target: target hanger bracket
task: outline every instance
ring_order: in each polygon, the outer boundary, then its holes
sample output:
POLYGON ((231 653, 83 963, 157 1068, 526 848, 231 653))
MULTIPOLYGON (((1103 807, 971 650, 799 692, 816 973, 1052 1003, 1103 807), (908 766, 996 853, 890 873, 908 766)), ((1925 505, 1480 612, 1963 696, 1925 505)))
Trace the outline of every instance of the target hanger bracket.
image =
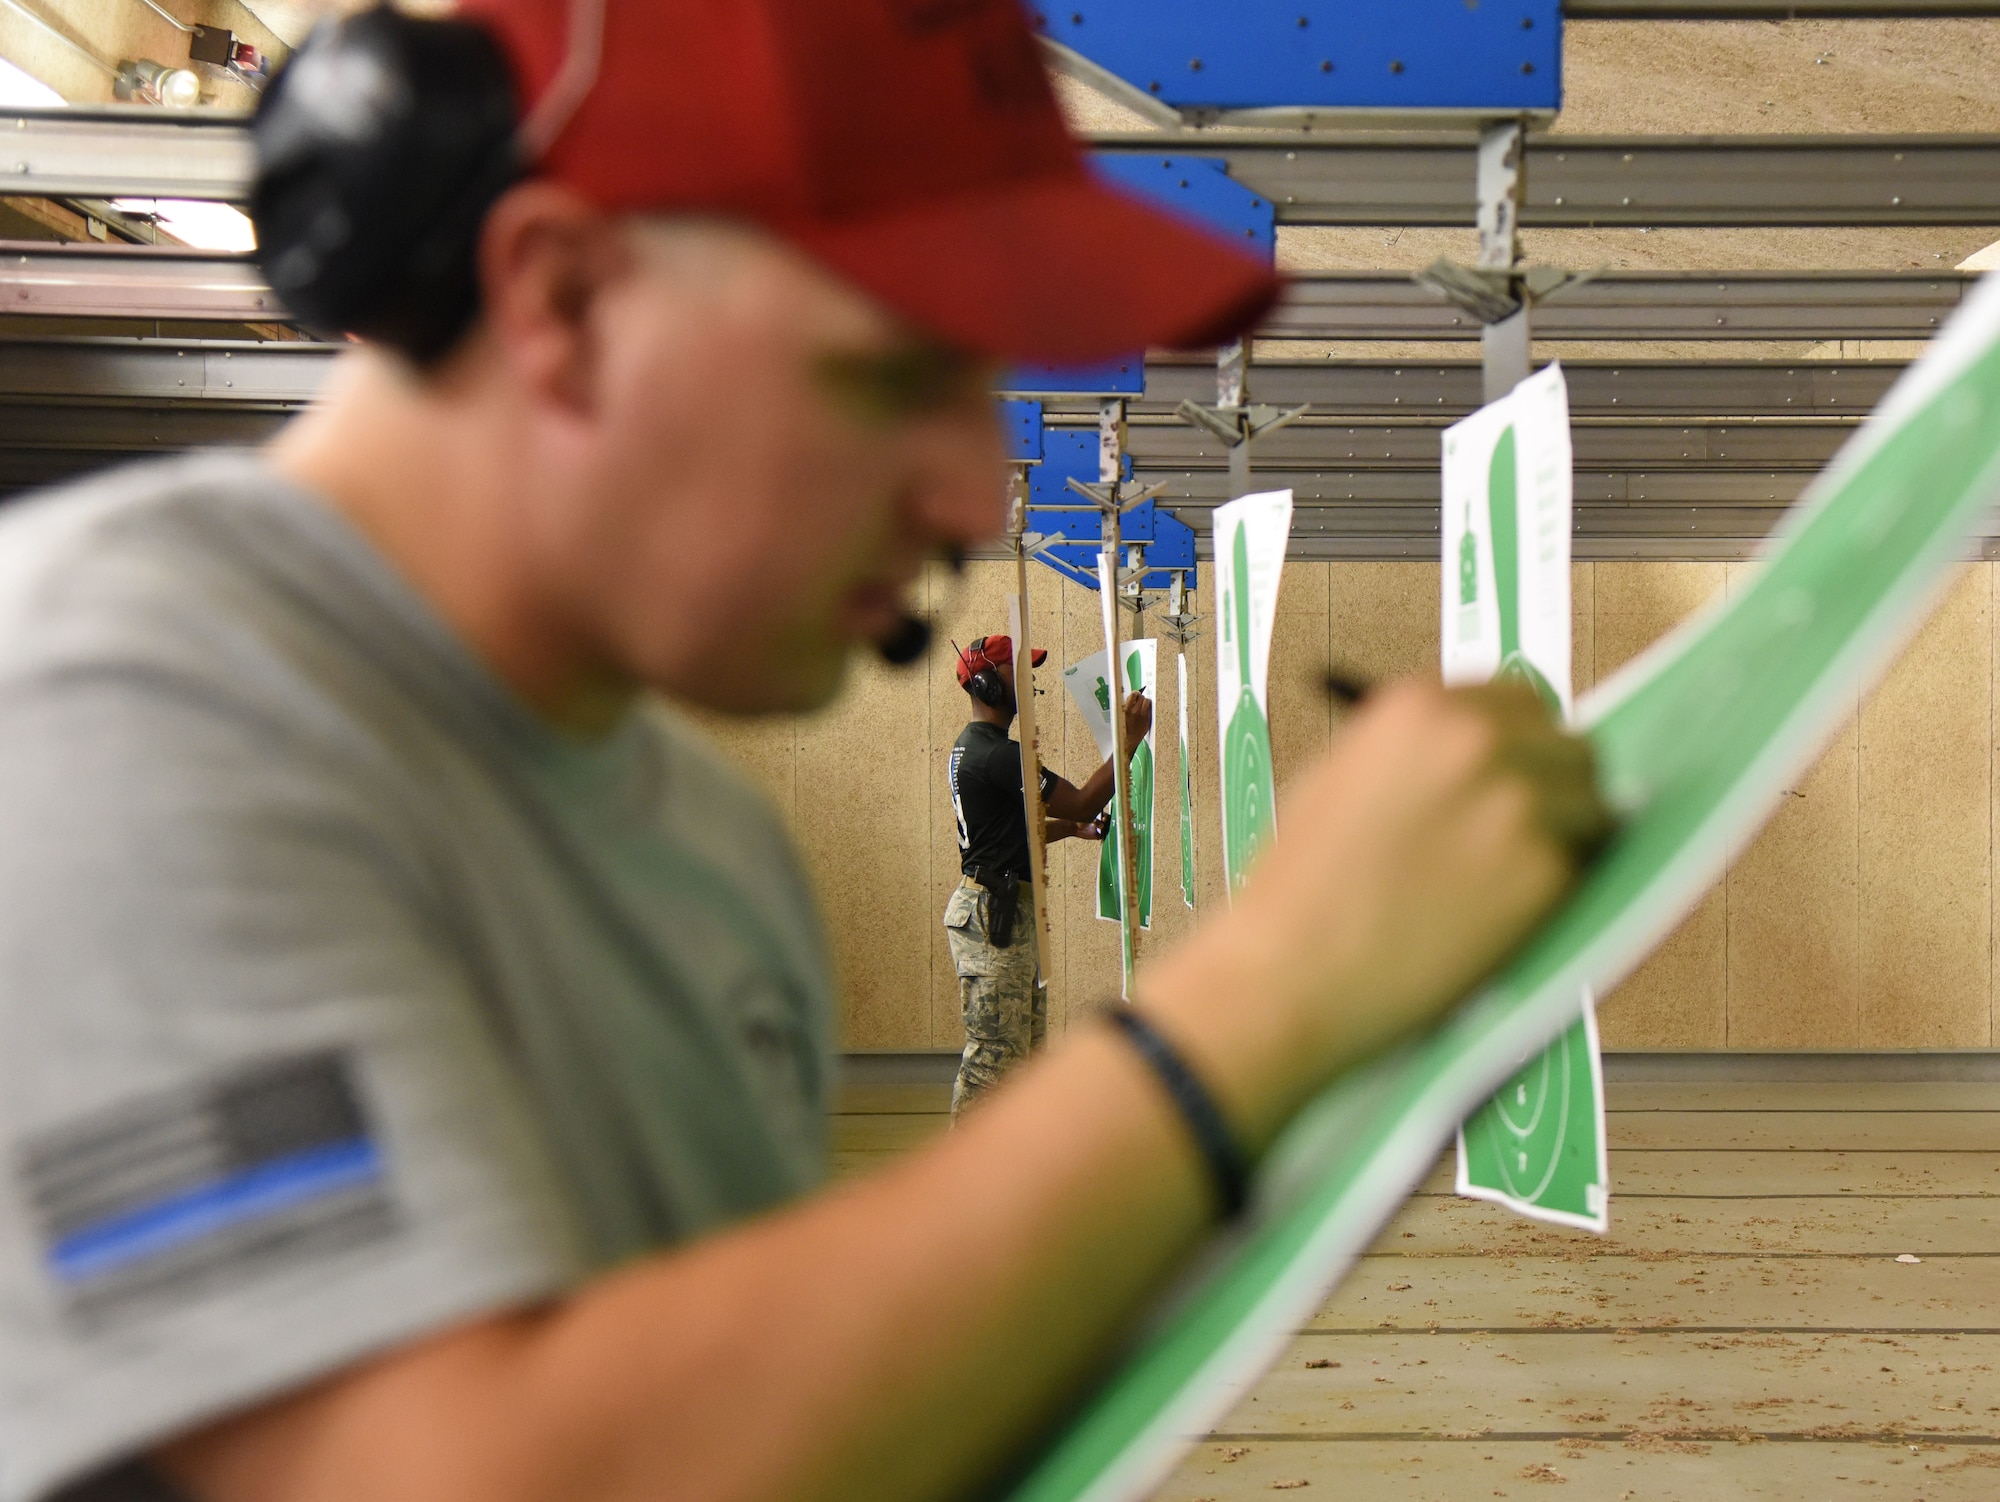
MULTIPOLYGON (((1121 494, 1120 482, 1092 483, 1069 477, 1064 481, 1068 489, 1094 502, 1100 511, 1127 512, 1164 493, 1167 488, 1166 482, 1155 482, 1132 492, 1121 494)), ((1072 509, 1053 506, 1036 506, 1036 510, 1051 510, 1072 509)))

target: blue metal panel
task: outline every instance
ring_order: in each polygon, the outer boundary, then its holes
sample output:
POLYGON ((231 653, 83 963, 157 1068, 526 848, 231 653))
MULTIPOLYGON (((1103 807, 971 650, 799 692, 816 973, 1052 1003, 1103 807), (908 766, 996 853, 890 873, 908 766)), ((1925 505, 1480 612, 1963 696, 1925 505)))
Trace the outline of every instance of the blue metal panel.
MULTIPOLYGON (((1272 206, 1258 194, 1231 179, 1218 160, 1184 155, 1122 155, 1096 158, 1096 170, 1126 190, 1195 221, 1268 260, 1275 255, 1275 218, 1272 206)), ((1000 391, 1032 395, 1138 395, 1144 390, 1143 357, 1136 356, 1091 367, 1023 366, 1006 371, 999 385, 1000 391)))
POLYGON ((1127 190, 1194 220, 1269 261, 1275 256, 1275 215, 1273 207, 1258 194, 1231 178, 1219 159, 1180 155, 1144 156, 1120 153, 1094 157, 1095 170, 1127 190))
MULTIPOLYGON (((1090 541, 1093 567, 1097 540, 1100 536, 1099 514, 1088 510, 1037 510, 1043 507, 1087 506, 1085 498, 1068 489, 1065 481, 1072 478, 1088 483, 1098 482, 1098 445, 1095 430, 1056 429, 1043 431, 1043 462, 1030 473, 1029 531, 1090 541)), ((1124 462, 1124 477, 1130 477, 1130 456, 1124 462)))
POLYGON ((997 405, 1007 459, 1016 462, 1039 462, 1043 457, 1042 436, 1042 408, 1039 402, 1002 399, 997 405))
MULTIPOLYGON (((1146 555, 1147 563, 1160 569, 1191 570, 1196 567, 1195 535, 1192 529, 1170 514, 1162 513, 1156 517, 1154 540, 1146 555)), ((1148 588, 1170 588, 1172 579, 1165 573, 1149 574, 1144 585, 1148 588)))
MULTIPOLYGON (((1172 578, 1166 569, 1195 568, 1194 533, 1171 515, 1157 511, 1155 502, 1149 500, 1125 512, 1122 523, 1122 536, 1125 542, 1146 544, 1143 557, 1149 570, 1141 581, 1141 589, 1164 590, 1171 587, 1172 578)), ((1089 550, 1089 566, 1095 571, 1098 548, 1089 550)))
MULTIPOLYGON (((1031 472, 1027 524, 1031 532, 1077 539, 1074 543, 1057 544, 1037 554, 1038 560, 1065 577, 1094 591, 1097 587, 1096 566, 1101 547, 1101 518, 1096 512, 1081 510, 1037 510, 1038 507, 1086 505, 1085 499, 1066 487, 1068 478, 1095 484, 1098 474, 1097 436, 1094 431, 1044 430, 1042 463, 1031 472)), ((1129 477, 1130 461, 1126 458, 1125 473, 1129 477)))
POLYGON ((1405 110, 1553 111, 1562 97, 1560 0, 1077 0, 1071 5, 1040 0, 1035 11, 1044 32, 1097 64, 1176 108, 1312 107, 1405 110))
POLYGON ((1144 386, 1144 355, 1136 355, 1097 366, 1082 367, 1038 365, 1016 367, 1004 373, 998 387, 1004 393, 1029 396, 1056 395, 1113 396, 1142 394, 1144 386))
MULTIPOLYGON (((1037 554, 1038 559, 1067 578, 1095 591, 1102 534, 1102 515, 1090 510, 1050 510, 1037 508, 1088 504, 1065 484, 1069 477, 1095 484, 1097 477, 1097 441, 1095 431, 1056 430, 1043 433, 1043 462, 1031 472, 1027 529, 1045 535, 1058 535, 1075 541, 1056 544, 1037 554)), ((1126 543, 1147 543, 1146 562, 1162 569, 1195 567, 1193 532, 1174 517, 1159 513, 1151 500, 1125 511, 1121 532, 1126 543)), ((1142 581, 1142 588, 1167 589, 1172 583, 1169 573, 1150 571, 1142 581)), ((1124 462, 1124 477, 1130 479, 1130 456, 1124 462)))
POLYGON ((1124 510, 1121 525, 1121 535, 1124 542, 1149 544, 1154 540, 1157 515, 1155 504, 1151 499, 1124 510))

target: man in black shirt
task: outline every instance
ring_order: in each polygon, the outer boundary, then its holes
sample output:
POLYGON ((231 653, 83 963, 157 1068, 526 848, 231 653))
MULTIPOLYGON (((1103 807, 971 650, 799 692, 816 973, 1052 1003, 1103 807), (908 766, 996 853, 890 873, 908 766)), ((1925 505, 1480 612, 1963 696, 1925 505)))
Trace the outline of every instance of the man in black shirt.
MULTIPOLYGON (((1043 1043, 1046 1033, 1046 991, 1038 972, 1038 945, 1034 922, 1017 922, 1021 902, 1030 892, 1030 863, 1021 746, 1007 735, 1016 711, 1011 637, 998 635, 979 638, 958 655, 957 675, 971 702, 972 719, 949 753, 948 774, 961 857, 962 882, 948 902, 944 920, 960 984, 966 1042, 951 1101, 954 1116, 1043 1043)), ((1079 788, 1044 767, 1040 773, 1047 839, 1104 837, 1101 815, 1114 791, 1113 765, 1109 758, 1079 788)), ((1124 745, 1128 759, 1151 727, 1152 705, 1136 692, 1124 702, 1124 745)), ((1039 666, 1047 654, 1036 648, 1031 659, 1039 666)))

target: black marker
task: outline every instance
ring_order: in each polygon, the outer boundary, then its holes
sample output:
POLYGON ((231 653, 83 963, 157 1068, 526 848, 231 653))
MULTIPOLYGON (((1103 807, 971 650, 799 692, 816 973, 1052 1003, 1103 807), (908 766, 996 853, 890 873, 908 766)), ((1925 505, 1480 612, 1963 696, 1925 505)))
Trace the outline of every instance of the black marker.
POLYGON ((1336 669, 1329 668, 1324 672, 1323 685, 1328 696, 1344 707, 1352 707, 1364 699, 1371 690, 1372 685, 1361 679, 1336 669))

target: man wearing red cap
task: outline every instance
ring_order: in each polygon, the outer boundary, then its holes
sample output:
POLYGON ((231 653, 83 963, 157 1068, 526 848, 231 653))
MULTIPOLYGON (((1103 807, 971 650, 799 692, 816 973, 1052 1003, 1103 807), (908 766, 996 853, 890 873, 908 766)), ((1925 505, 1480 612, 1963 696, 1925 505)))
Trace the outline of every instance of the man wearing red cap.
POLYGON ((1025 19, 1008 0, 477 0, 455 21, 368 12, 317 34, 266 93, 257 123, 259 258, 298 318, 358 338, 320 402, 265 451, 127 469, 7 510, 0 545, 0 1500, 189 1498, 196 1502, 528 1502, 961 1497, 1018 1463, 1212 1227, 1276 1132, 1328 1080, 1440 1017, 1559 900, 1604 824, 1586 749, 1509 689, 1386 688, 1348 723, 1331 758, 1290 784, 1284 826, 1230 910, 1140 971, 1134 1005, 1067 1038, 939 1144, 836 1194, 813 1194, 825 1176, 831 989, 808 888, 776 817, 651 690, 740 714, 802 710, 831 700, 857 647, 917 648, 900 601, 926 558, 956 554, 1000 527, 1002 459, 987 387, 1000 361, 1089 359, 1239 333, 1274 295, 1266 269, 1094 178, 1062 132, 1025 19))
MULTIPOLYGON (((957 679, 969 696, 972 719, 949 753, 947 771, 961 859, 962 883, 948 901, 943 920, 959 983, 966 1040, 952 1095, 953 1117, 1046 1042, 1047 992, 1039 971, 1039 935, 1033 922, 1017 922, 1022 899, 1032 900, 1022 749, 1007 733, 1017 711, 1012 641, 1004 634, 978 638, 957 654, 957 679)), ((1046 839, 1104 838, 1099 819, 1114 791, 1113 765, 1109 757, 1079 788, 1043 766, 1041 782, 1046 839)), ((1127 760, 1151 728, 1151 701, 1134 692, 1124 705, 1127 760)), ((1034 649, 1032 660, 1037 667, 1047 658, 1046 650, 1034 649)))

